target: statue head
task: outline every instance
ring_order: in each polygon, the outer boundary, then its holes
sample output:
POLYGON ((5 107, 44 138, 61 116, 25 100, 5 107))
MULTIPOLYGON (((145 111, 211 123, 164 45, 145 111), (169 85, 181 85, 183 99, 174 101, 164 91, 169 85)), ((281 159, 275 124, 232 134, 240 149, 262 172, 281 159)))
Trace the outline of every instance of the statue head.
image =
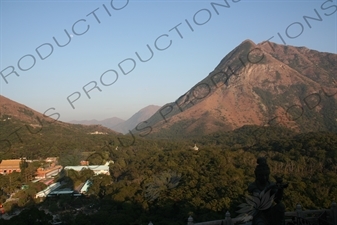
POLYGON ((257 164, 258 164, 255 169, 254 174, 255 172, 256 181, 263 185, 267 184, 269 180, 270 170, 270 169, 267 163, 266 158, 262 157, 261 157, 257 159, 257 164))

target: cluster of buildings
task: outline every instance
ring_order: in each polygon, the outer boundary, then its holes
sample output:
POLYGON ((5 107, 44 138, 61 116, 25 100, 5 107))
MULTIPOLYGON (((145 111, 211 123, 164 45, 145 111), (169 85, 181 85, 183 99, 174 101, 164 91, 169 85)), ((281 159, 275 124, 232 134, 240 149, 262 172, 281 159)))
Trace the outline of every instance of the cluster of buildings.
MULTIPOLYGON (((35 177, 33 182, 42 182, 49 186, 45 189, 37 193, 35 197, 38 198, 59 196, 60 195, 69 194, 73 196, 80 196, 86 193, 91 185, 92 184, 90 180, 88 180, 81 186, 80 190, 75 191, 73 190, 60 189, 61 185, 59 182, 54 182, 54 177, 60 173, 62 169, 66 170, 73 170, 79 172, 86 169, 89 169, 93 171, 95 175, 103 174, 110 175, 109 166, 110 163, 114 163, 113 161, 109 161, 102 165, 89 165, 89 161, 81 161, 79 166, 65 166, 64 168, 60 165, 58 165, 58 157, 49 157, 44 160, 44 165, 38 168, 37 169, 33 177, 35 177)), ((2 160, 0 164, 0 174, 6 175, 15 172, 21 172, 21 163, 24 162, 30 163, 34 161, 23 158, 22 159, 18 159, 2 160)))
POLYGON ((92 184, 92 182, 91 180, 87 180, 81 187, 78 191, 73 190, 68 188, 62 189, 60 189, 61 184, 59 182, 49 185, 48 187, 41 191, 36 194, 35 198, 36 198, 55 197, 63 195, 70 195, 75 197, 82 196, 82 194, 86 194, 87 193, 89 188, 92 184))
MULTIPOLYGON (((39 167, 36 172, 34 176, 37 179, 41 179, 53 177, 57 175, 62 169, 62 166, 58 165, 55 164, 57 164, 57 160, 56 156, 51 158, 47 158, 44 162, 50 163, 48 167, 39 167)), ((7 175, 5 174, 10 174, 14 172, 21 172, 21 163, 24 162, 30 163, 34 161, 32 160, 27 160, 24 158, 20 159, 18 159, 2 160, 0 164, 0 174, 7 175)))
MULTIPOLYGON (((86 194, 89 188, 92 184, 91 180, 87 180, 84 184, 82 184, 81 188, 76 191, 68 188, 64 189, 60 189, 60 183, 54 183, 50 185, 45 189, 36 194, 35 198, 51 197, 55 197, 63 195, 80 196, 82 196, 82 194, 86 194)), ((64 170, 73 170, 79 172, 86 169, 89 169, 93 171, 95 175, 103 174, 108 175, 110 174, 109 169, 109 164, 114 162, 112 161, 107 162, 103 165, 88 165, 88 161, 81 161, 81 165, 79 166, 66 166, 65 165, 64 170)))

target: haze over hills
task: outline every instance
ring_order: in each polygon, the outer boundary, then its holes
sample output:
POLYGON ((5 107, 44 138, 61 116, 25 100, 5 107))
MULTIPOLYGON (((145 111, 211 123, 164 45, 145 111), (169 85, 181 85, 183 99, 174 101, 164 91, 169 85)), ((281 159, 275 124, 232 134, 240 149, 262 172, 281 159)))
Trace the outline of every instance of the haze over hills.
POLYGON ((120 123, 124 122, 126 121, 117 117, 113 117, 111 118, 110 118, 102 120, 98 120, 94 119, 90 120, 73 120, 68 122, 70 123, 77 124, 90 125, 99 124, 106 127, 111 128, 116 125, 120 123))
POLYGON ((333 131, 337 130, 336 100, 337 86, 335 82, 337 71, 337 54, 319 52, 303 47, 286 46, 268 42, 256 44, 247 39, 225 56, 214 70, 204 79, 198 83, 174 102, 166 104, 145 122, 138 125, 133 131, 143 136, 151 135, 164 136, 180 136, 209 134, 218 131, 229 131, 247 125, 269 125, 276 124, 302 132, 326 130, 333 131))
POLYGON ((125 134, 126 133, 128 133, 128 131, 134 129, 140 122, 145 121, 150 118, 153 114, 157 112, 161 107, 156 105, 150 105, 148 106, 143 108, 132 116, 127 120, 123 122, 111 127, 111 129, 125 134))
POLYGON ((115 117, 110 118, 98 121, 96 120, 79 120, 81 121, 74 120, 70 121, 70 123, 79 124, 84 124, 88 125, 99 124, 113 130, 124 134, 131 130, 135 128, 137 124, 148 119, 159 109, 160 109, 160 106, 154 105, 150 105, 143 108, 136 113, 132 116, 129 119, 125 120, 115 117))

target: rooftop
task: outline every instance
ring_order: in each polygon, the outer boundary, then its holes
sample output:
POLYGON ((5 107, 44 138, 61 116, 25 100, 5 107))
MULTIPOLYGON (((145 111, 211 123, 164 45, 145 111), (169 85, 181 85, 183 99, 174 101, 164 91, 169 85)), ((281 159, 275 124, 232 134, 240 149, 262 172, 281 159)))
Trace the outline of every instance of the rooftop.
POLYGON ((15 168, 20 169, 20 167, 21 159, 13 159, 9 160, 2 160, 2 162, 0 164, 0 169, 13 169, 15 168))
POLYGON ((66 170, 68 170, 72 169, 76 171, 80 171, 84 169, 97 170, 95 171, 100 170, 104 170, 109 171, 109 166, 107 165, 92 165, 88 166, 67 166, 63 168, 66 170))

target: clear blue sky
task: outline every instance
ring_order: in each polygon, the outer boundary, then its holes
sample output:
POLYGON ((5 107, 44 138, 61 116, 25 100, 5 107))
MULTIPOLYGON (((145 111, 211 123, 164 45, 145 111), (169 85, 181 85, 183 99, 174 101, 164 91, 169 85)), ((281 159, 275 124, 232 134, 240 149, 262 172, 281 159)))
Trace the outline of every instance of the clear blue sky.
MULTIPOLYGON (((194 1, 190 0, 180 1, 175 0, 149 1, 122 0, 116 1, 50 1, 0 0, 0 68, 8 83, 0 75, 0 94, 34 109, 42 113, 53 106, 56 110, 50 110, 48 114, 58 112, 61 116, 60 120, 64 121, 90 119, 103 119, 116 116, 123 119, 127 119, 142 108, 150 104, 161 105, 174 101, 211 72, 225 55, 247 38, 258 43, 275 36, 271 41, 283 44, 277 33, 281 34, 288 45, 303 46, 320 51, 337 53, 337 0, 286 1, 264 0, 266 1, 243 0, 236 2, 228 0, 229 8, 211 5, 211 2, 225 5, 226 1, 194 1), (81 96, 74 104, 74 110, 66 98, 75 92, 79 92, 81 96), (321 16, 322 21, 310 20, 311 29, 302 16, 317 17, 316 12, 321 16), (95 81, 101 90, 95 89, 89 92, 90 100, 83 90, 83 86, 91 82, 86 90, 93 88, 95 81), (151 55, 147 45, 153 50, 153 57, 146 62, 140 62, 135 51, 145 60, 151 55), (101 75, 108 70, 114 70, 118 75, 118 79, 113 71, 107 72, 102 78, 104 83, 108 85, 116 80, 114 84, 105 87, 100 80, 101 75), (64 29, 71 35, 70 43, 63 47, 57 45, 53 37, 63 46, 69 41, 64 29), (119 65, 127 72, 135 67, 130 73, 124 75, 119 65), (171 46, 164 50, 157 50, 167 47, 172 40, 171 46), (13 68, 20 76, 11 73, 13 68), (36 49, 44 60, 40 58, 36 49), (191 29, 185 20, 189 22, 191 29)), ((79 94, 74 94, 69 99, 73 101, 79 94)))

